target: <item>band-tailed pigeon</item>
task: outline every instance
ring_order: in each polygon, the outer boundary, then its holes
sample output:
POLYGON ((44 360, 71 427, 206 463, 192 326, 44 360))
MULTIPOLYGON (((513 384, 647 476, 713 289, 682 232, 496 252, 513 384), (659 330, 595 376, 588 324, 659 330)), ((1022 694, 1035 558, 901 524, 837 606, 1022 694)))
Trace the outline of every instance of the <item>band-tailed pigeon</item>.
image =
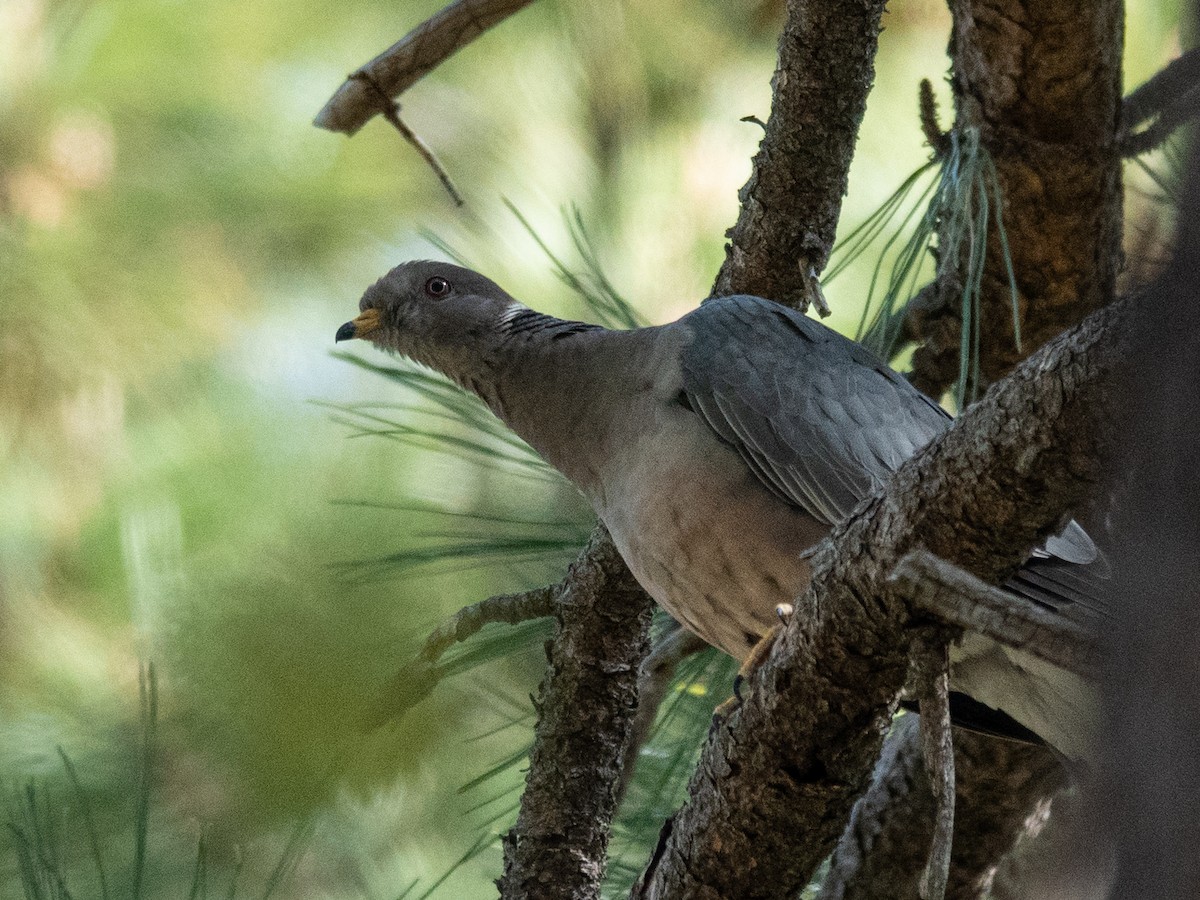
MULTIPOLYGON (((789 603, 806 588, 811 572, 802 555, 910 456, 951 424, 949 415, 861 346, 807 317, 769 300, 746 295, 715 299, 668 325, 620 331, 552 317, 530 310, 488 279, 470 270, 440 262, 416 261, 397 266, 363 294, 359 317, 337 329, 337 341, 360 337, 436 369, 484 400, 493 412, 586 494, 639 583, 684 626, 737 659, 744 659, 776 621, 776 606, 789 603)), ((1070 758, 1084 755, 1090 736, 1092 693, 1080 678, 1039 660, 970 634, 952 653, 951 688, 1009 716, 1070 758)), ((1007 587, 1054 608, 1095 607, 1074 571, 1098 556, 1090 537, 1074 522, 1044 546, 1007 587)))

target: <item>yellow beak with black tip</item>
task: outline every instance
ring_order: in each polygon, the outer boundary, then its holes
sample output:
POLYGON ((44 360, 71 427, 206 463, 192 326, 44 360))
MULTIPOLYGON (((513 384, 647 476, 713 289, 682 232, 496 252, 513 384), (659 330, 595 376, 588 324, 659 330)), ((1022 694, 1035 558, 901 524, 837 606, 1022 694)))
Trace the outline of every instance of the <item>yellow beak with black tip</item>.
POLYGON ((336 331, 335 342, 339 342, 356 338, 363 339, 368 338, 370 334, 380 329, 382 325, 379 310, 375 308, 369 308, 360 313, 354 320, 345 323, 336 331))

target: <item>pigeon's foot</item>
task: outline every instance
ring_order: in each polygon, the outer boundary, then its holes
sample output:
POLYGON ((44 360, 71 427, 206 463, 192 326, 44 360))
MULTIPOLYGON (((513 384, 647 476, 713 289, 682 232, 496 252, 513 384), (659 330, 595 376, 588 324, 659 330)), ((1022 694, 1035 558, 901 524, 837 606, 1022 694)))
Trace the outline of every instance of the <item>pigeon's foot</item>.
POLYGON ((774 645, 787 626, 794 612, 793 604, 781 604, 776 607, 776 613, 780 621, 766 632, 754 646, 742 662, 733 683, 733 695, 714 709, 713 721, 710 732, 721 725, 740 709, 744 701, 743 689, 754 674, 767 660, 774 645))

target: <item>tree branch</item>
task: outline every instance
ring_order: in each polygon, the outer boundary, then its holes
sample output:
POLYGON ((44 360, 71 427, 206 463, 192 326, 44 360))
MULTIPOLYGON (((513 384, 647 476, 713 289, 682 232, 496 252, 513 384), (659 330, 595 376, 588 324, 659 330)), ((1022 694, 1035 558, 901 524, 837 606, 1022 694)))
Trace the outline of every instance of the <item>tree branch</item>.
MULTIPOLYGON (((820 900, 917 900, 920 867, 914 863, 928 856, 933 833, 934 797, 922 760, 918 716, 906 715, 894 723, 873 773, 870 786, 854 807, 850 822, 839 840, 822 885, 820 900)), ((1006 800, 1014 791, 1020 796, 1049 796, 1066 778, 1062 766, 1047 749, 956 728, 954 735, 956 786, 955 822, 958 836, 953 845, 947 895, 961 900, 986 896, 998 856, 1009 849, 1027 829, 1027 815, 1006 800)))
POLYGON ((364 72, 356 72, 349 78, 365 82, 377 96, 382 109, 381 113, 384 117, 416 151, 437 176, 456 206, 463 206, 464 202, 453 181, 432 150, 400 117, 400 105, 389 97, 372 79, 370 75, 364 72))
MULTIPOLYGON (((1064 0, 951 0, 954 24, 951 50, 958 136, 978 128, 979 142, 994 163, 999 192, 986 230, 987 254, 980 284, 981 299, 968 320, 980 343, 977 351, 981 386, 1001 376, 1024 354, 1085 316, 1088 311, 1109 302, 1121 256, 1121 177, 1119 126, 1121 38, 1124 14, 1120 0, 1081 5, 1064 0), (1010 260, 1017 288, 1023 351, 1014 339, 1008 265, 1010 260), (1008 246, 1001 243, 1001 220, 1008 246)), ((1043 792, 1061 783, 1055 762, 1043 756, 1031 759, 1013 745, 992 741, 987 757, 995 766, 958 765, 959 813, 968 797, 982 798, 976 815, 958 815, 949 891, 953 896, 977 896, 1033 811, 1046 806, 1043 792), (1014 765, 1011 786, 1005 788, 1005 763, 1014 765)), ((938 398, 959 378, 964 350, 964 295, 970 282, 968 251, 949 250, 943 241, 936 280, 904 310, 904 337, 917 345, 910 378, 921 391, 938 398)), ((886 861, 872 860, 872 869, 886 885, 886 861)), ((908 860, 897 855, 890 866, 899 878, 908 860)), ((942 217, 943 231, 953 231, 953 214, 942 217)), ((984 739, 971 736, 965 739, 985 747, 984 739)))
POLYGON ((887 581, 898 596, 952 624, 982 634, 1010 647, 1025 650, 1042 659, 1086 677, 1095 677, 1098 673, 1100 636, 1058 612, 1048 610, 1000 588, 993 586, 923 550, 916 550, 903 557, 887 581))
POLYGON ((1122 127, 1128 131, 1159 115, 1184 95, 1200 85, 1200 48, 1193 48, 1173 60, 1148 80, 1125 97, 1122 104, 1122 127))
POLYGON ((533 0, 457 0, 415 28, 399 41, 352 73, 316 116, 313 125, 352 136, 372 118, 384 112, 378 92, 393 100, 459 49, 476 39, 487 30, 530 4, 533 0))
POLYGON ((922 900, 944 900, 951 862, 951 848, 954 831, 955 784, 954 752, 951 730, 949 677, 949 645, 941 635, 923 635, 915 641, 914 653, 917 673, 921 684, 920 707, 920 725, 922 752, 926 774, 933 789, 935 811, 932 848, 920 882, 919 891, 922 900))
POLYGON ((1109 388, 1132 303, 1125 300, 1091 316, 1082 325, 1047 345, 963 414, 951 429, 898 470, 885 491, 866 502, 812 556, 813 581, 767 664, 756 673, 752 692, 738 715, 715 732, 690 783, 690 800, 668 825, 633 897, 789 896, 803 886, 831 847, 879 752, 882 737, 908 673, 912 618, 906 605, 891 594, 886 580, 904 554, 920 545, 985 580, 1000 582, 1018 567, 1031 547, 1057 530, 1070 508, 1099 480, 1101 440, 1094 422, 1106 421, 1109 388), (1019 412, 1022 428, 1011 427, 1019 412))
POLYGON ((747 293, 768 297, 802 310, 813 304, 823 316, 829 312, 818 281, 833 243, 854 148, 874 73, 874 62, 884 0, 787 0, 787 18, 779 45, 778 63, 773 80, 772 110, 748 181, 738 194, 741 204, 738 221, 728 233, 726 256, 712 290, 713 296, 747 293))
POLYGON ((603 526, 598 525, 586 549, 572 566, 557 605, 558 630, 548 652, 549 662, 538 704, 538 722, 520 812, 515 826, 504 838, 505 872, 497 884, 502 898, 597 898, 605 869, 608 839, 624 755, 636 712, 639 668, 649 649, 649 632, 653 602, 630 574, 603 526))
POLYGON ((1157 149, 1179 128, 1200 114, 1200 84, 1195 84, 1163 108, 1159 114, 1146 128, 1139 132, 1128 132, 1123 136, 1121 150, 1124 157, 1129 158, 1141 155, 1157 149))
POLYGON ((643 662, 639 673, 638 706, 625 756, 617 797, 619 805, 635 773, 637 757, 651 734, 660 707, 672 683, 679 664, 685 659, 710 647, 705 641, 675 621, 670 631, 661 638, 643 662))
POLYGON ((417 656, 394 675, 364 719, 364 726, 369 729, 378 727, 402 715, 426 697, 446 673, 446 667, 439 665, 440 658, 450 647, 471 637, 487 624, 496 623, 514 624, 553 615, 556 601, 564 589, 564 583, 515 594, 497 595, 463 608, 429 635, 417 656))
POLYGON ((906 714, 894 724, 874 769, 869 789, 853 807, 849 823, 839 839, 822 885, 819 900, 916 900, 921 869, 915 861, 927 858, 931 847, 935 809, 934 796, 924 767, 918 716, 906 714), (885 872, 876 873, 875 860, 886 861, 885 872), (906 868, 889 865, 897 859, 910 861, 906 868))
POLYGON ((566 581, 514 594, 497 595, 465 607, 431 633, 427 638, 417 659, 429 665, 436 664, 444 652, 456 643, 462 642, 477 633, 484 625, 496 623, 514 624, 554 615, 556 602, 565 589, 566 581))

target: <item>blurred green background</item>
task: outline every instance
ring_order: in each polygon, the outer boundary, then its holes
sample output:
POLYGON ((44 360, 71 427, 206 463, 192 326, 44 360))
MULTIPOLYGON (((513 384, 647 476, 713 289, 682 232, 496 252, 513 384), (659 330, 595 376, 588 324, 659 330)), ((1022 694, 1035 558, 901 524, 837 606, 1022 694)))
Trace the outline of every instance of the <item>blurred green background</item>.
MULTIPOLYGON (((537 308, 587 318, 506 201, 570 267, 580 265, 564 219, 577 209, 605 274, 650 322, 672 319, 692 307, 711 284, 761 130, 742 116, 766 117, 781 2, 541 0, 459 54, 405 95, 404 118, 437 152, 468 201, 456 210, 415 154, 379 119, 352 140, 313 129, 308 122, 345 76, 441 4, 235 2, 163 0, 0 0, 0 779, 11 794, 7 819, 50 830, 76 898, 102 895, 81 808, 90 810, 111 896, 129 896, 144 728, 139 723, 139 664, 154 661, 160 700, 143 897, 180 897, 192 890, 201 840, 207 893, 221 897, 236 874, 239 896, 262 896, 281 858, 295 868, 274 890, 277 897, 493 896, 500 854, 494 846, 456 867, 480 839, 508 827, 520 771, 459 790, 523 748, 540 668, 539 645, 444 684, 399 725, 365 736, 356 723, 430 626, 472 599, 557 579, 591 524, 582 502, 554 476, 504 459, 495 437, 482 452, 445 452, 445 445, 362 436, 362 413, 461 435, 396 384, 332 355, 334 329, 353 315, 361 290, 399 260, 441 254, 431 235, 537 308), (58 748, 74 763, 80 785, 72 786, 58 748), (284 850, 303 825, 302 851, 284 850)), ((917 81, 931 77, 944 99, 948 14, 937 0, 897 0, 889 14, 843 222, 859 222, 928 157, 916 119, 917 81)), ((1175 4, 1130 3, 1126 84, 1136 85, 1179 50, 1175 4)), ((874 260, 864 258, 828 286, 835 328, 854 331, 874 260)), ((1154 232, 1153 187, 1144 179, 1129 190, 1131 234, 1154 232)), ((12 830, 0 839, 0 897, 22 896, 12 830)), ((680 691, 705 713, 711 700, 697 687, 680 691)), ((379 351, 355 346, 353 354, 385 364, 379 351)))

